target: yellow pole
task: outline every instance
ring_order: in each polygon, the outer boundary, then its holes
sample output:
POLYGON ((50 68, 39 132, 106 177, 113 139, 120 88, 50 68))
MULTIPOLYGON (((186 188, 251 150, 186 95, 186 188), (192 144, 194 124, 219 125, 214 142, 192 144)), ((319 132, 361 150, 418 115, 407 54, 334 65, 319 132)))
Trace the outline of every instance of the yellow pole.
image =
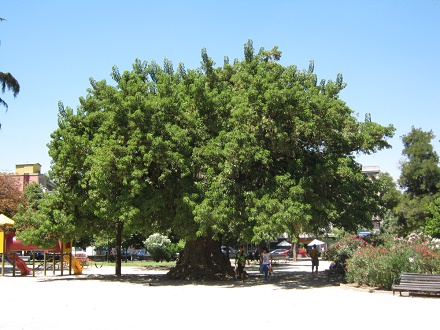
POLYGON ((1 242, 0 247, 1 250, 0 251, 2 254, 2 276, 6 275, 5 274, 5 257, 4 259, 5 253, 4 254, 6 247, 5 238, 4 227, 1 227, 2 231, 0 233, 0 238, 1 242))

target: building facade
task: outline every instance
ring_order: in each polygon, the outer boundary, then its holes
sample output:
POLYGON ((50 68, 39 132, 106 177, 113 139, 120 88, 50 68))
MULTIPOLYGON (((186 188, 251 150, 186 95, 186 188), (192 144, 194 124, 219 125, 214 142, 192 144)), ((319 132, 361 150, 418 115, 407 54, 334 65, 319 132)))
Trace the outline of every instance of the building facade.
POLYGON ((18 189, 23 192, 27 184, 31 183, 35 183, 39 184, 47 191, 52 191, 55 187, 54 183, 45 176, 46 175, 41 174, 41 165, 38 163, 29 164, 16 164, 16 168, 15 173, 8 174, 16 183, 18 189))

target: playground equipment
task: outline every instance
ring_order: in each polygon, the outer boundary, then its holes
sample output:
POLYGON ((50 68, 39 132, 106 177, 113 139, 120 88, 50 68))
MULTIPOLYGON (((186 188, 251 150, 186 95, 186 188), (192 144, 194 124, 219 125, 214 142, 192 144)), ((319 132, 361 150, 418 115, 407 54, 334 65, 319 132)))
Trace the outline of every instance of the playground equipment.
POLYGON ((17 256, 18 255, 14 253, 10 255, 13 259, 13 261, 11 261, 9 257, 6 254, 5 257, 6 261, 10 263, 10 264, 14 266, 15 264, 20 271, 22 276, 23 275, 29 275, 32 271, 32 269, 28 267, 25 261, 17 256))
MULTIPOLYGON (((3 256, 2 261, 2 275, 4 275, 4 262, 7 261, 13 265, 13 273, 15 276, 15 266, 20 270, 21 275, 28 275, 32 272, 35 277, 35 258, 33 258, 33 267, 29 268, 24 260, 17 255, 17 252, 22 251, 38 251, 43 250, 45 255, 48 253, 56 253, 60 254, 61 275, 63 275, 63 258, 69 266, 69 272, 72 267, 74 270, 74 274, 82 274, 83 268, 77 259, 74 258, 71 254, 71 242, 64 244, 60 241, 51 248, 44 249, 33 245, 24 245, 21 241, 16 239, 15 234, 6 234, 6 228, 10 228, 14 226, 14 221, 2 214, 0 217, 0 252, 3 256)), ((44 258, 44 275, 46 275, 46 258, 44 258)), ((55 254, 53 257, 53 270, 55 274, 55 254)))
MULTIPOLYGON (((83 267, 79 261, 79 260, 72 256, 71 258, 72 260, 71 265, 74 271, 74 274, 77 275, 82 274, 83 268, 83 267)), ((64 255, 64 259, 66 263, 70 264, 70 258, 68 255, 64 255)))

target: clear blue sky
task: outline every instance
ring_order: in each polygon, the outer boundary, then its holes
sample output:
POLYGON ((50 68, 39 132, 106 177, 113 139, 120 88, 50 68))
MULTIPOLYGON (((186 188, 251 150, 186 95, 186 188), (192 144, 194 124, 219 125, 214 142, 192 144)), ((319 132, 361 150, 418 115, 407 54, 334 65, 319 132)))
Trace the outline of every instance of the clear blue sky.
POLYGON ((110 74, 113 65, 119 66, 120 71, 129 70, 136 58, 148 61, 154 60, 162 65, 164 57, 170 59, 175 67, 182 61, 188 69, 199 67, 201 49, 206 48, 209 56, 221 67, 224 57, 243 59, 243 44, 252 38, 256 51, 261 47, 269 49, 276 45, 282 52, 281 64, 286 65, 296 64, 300 69, 307 69, 310 58, 314 60, 318 79, 336 79, 337 73, 342 73, 347 86, 340 96, 364 121, 365 113, 371 113, 372 120, 383 125, 393 124, 397 129, 395 137, 389 141, 394 148, 369 156, 359 157, 358 161, 364 165, 376 165, 397 179, 400 174, 399 164, 402 150, 401 136, 410 132, 412 126, 428 131, 432 130, 437 137, 433 142, 436 152, 440 147, 440 0, 391 0, 339 1, 335 0, 225 1, 118 1, 114 0, 30 1, 3 0, 0 4, 0 16, 8 21, 0 22, 0 71, 12 73, 21 85, 21 91, 15 100, 9 91, 0 96, 10 105, 7 113, 0 107, 0 170, 14 171, 16 163, 41 163, 43 173, 49 172, 51 159, 46 152, 51 133, 57 128, 58 100, 75 110, 78 105, 78 97, 86 95, 90 77, 111 81, 110 74))

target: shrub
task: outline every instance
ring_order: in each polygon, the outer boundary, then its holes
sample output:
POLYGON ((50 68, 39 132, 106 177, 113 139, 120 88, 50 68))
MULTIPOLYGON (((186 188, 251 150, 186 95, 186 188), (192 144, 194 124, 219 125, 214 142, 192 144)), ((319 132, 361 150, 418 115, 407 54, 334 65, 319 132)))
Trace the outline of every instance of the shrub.
POLYGON ((171 245, 171 241, 165 236, 158 233, 156 233, 149 236, 144 242, 145 246, 150 254, 153 260, 157 262, 165 260, 169 261, 172 257, 171 245))
POLYGON ((356 235, 348 235, 329 247, 326 253, 326 258, 329 260, 336 260, 340 262, 344 262, 348 259, 357 251, 359 247, 364 247, 367 243, 364 239, 356 235))
POLYGON ((383 246, 377 247, 369 245, 356 251, 348 262, 347 281, 356 283, 360 285, 364 285, 375 286, 383 288, 390 289, 394 278, 398 277, 401 272, 406 268, 408 263, 409 264, 407 251, 403 249, 389 249, 383 246))
POLYGON ((393 279, 399 277, 402 272, 427 273, 440 273, 440 241, 422 233, 409 235, 407 238, 397 238, 387 235, 381 235, 380 239, 381 245, 375 246, 371 244, 358 248, 348 261, 347 281, 362 285, 366 285, 390 289, 393 283, 393 279))

